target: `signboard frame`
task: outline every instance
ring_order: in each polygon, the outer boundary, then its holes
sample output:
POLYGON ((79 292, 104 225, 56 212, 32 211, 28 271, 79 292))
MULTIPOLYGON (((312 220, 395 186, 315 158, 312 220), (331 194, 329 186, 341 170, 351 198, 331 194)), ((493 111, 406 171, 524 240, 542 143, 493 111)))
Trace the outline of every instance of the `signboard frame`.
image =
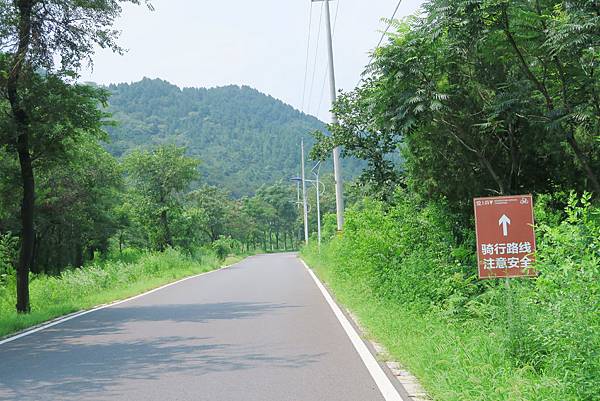
MULTIPOLYGON (((515 278, 522 277, 537 277, 539 272, 535 269, 536 253, 536 240, 534 223, 533 197, 530 193, 526 195, 520 195, 489 197, 479 197, 473 199, 475 218, 477 249, 478 273, 479 279, 515 278), (520 232, 518 237, 524 240, 520 242, 509 242, 501 243, 502 238, 495 242, 495 250, 488 249, 492 254, 501 255, 507 253, 505 247, 500 254, 497 246, 528 244, 531 248, 529 252, 521 252, 525 247, 519 247, 515 256, 525 255, 529 267, 494 268, 492 259, 485 259, 482 249, 483 245, 492 246, 489 240, 490 234, 485 235, 489 244, 484 244, 481 239, 484 224, 487 231, 491 225, 498 229, 498 236, 502 235, 508 238, 510 227, 520 227, 523 232, 523 224, 530 227, 524 234, 520 232), (527 207, 531 210, 527 214, 530 220, 523 223, 522 219, 517 221, 512 221, 507 210, 508 206, 512 208, 527 207), (483 217, 477 211, 482 207, 500 209, 496 214, 493 220, 482 221, 483 217), (486 267, 486 261, 492 266, 486 267)), ((521 264, 525 263, 523 259, 519 259, 521 264)), ((502 259, 504 262, 506 258, 493 259, 496 260, 502 259)), ((519 214, 524 214, 522 210, 519 214)))

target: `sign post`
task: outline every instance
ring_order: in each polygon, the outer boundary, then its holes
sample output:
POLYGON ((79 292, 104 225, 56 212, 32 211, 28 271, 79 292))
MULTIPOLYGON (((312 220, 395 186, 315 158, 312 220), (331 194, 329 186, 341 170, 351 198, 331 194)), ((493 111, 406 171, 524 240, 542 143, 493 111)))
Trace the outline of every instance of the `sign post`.
POLYGON ((536 246, 534 229, 533 202, 531 195, 523 195, 519 196, 511 196, 480 198, 474 199, 474 205, 478 254, 478 270, 480 279, 504 278, 508 297, 507 302, 508 335, 513 346, 515 342, 513 316, 514 307, 510 285, 510 278, 517 277, 534 277, 538 274, 534 267, 536 246))
POLYGON ((534 277, 538 274, 534 267, 536 246, 534 229, 533 202, 531 194, 520 196, 511 196, 480 198, 474 199, 474 203, 478 256, 479 279, 522 277, 534 277))

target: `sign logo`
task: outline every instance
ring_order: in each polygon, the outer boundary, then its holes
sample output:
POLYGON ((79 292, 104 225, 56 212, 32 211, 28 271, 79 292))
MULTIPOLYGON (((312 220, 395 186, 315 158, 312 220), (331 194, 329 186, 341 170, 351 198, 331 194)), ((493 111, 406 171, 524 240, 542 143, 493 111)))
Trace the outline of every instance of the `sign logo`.
POLYGON ((535 277, 537 273, 534 267, 536 246, 535 239, 532 195, 514 196, 479 198, 474 199, 474 204, 478 254, 478 263, 479 277, 483 279, 512 277, 535 277))

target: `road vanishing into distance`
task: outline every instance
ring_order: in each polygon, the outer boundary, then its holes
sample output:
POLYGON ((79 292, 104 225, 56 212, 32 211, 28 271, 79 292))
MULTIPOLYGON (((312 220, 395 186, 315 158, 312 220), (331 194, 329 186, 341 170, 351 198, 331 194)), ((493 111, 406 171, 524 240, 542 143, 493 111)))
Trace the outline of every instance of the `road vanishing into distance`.
POLYGON ((66 400, 213 401, 382 401, 386 399, 353 343, 307 270, 293 253, 251 257, 232 267, 189 279, 132 300, 86 314, 4 344, 0 346, 0 401, 66 400))

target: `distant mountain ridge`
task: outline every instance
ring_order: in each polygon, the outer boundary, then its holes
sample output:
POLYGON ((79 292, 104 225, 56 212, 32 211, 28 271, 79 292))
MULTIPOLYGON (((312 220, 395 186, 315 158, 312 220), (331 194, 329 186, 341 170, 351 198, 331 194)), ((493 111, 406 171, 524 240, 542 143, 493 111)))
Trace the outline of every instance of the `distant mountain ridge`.
MULTIPOLYGON (((303 137, 307 145, 307 151, 313 142, 310 132, 324 128, 324 124, 316 118, 309 116, 278 100, 247 86, 229 86, 213 88, 180 88, 163 80, 146 78, 141 81, 130 84, 114 84, 107 87, 112 95, 109 102, 109 109, 118 125, 114 127, 107 127, 110 139, 107 149, 116 156, 121 156, 136 148, 147 147, 163 143, 174 143, 187 147, 188 153, 202 160, 201 170, 204 182, 225 186, 236 196, 251 194, 261 185, 275 182, 298 174, 300 162, 299 145, 303 137)), ((353 160, 347 164, 346 175, 356 175, 360 164, 353 160)))

